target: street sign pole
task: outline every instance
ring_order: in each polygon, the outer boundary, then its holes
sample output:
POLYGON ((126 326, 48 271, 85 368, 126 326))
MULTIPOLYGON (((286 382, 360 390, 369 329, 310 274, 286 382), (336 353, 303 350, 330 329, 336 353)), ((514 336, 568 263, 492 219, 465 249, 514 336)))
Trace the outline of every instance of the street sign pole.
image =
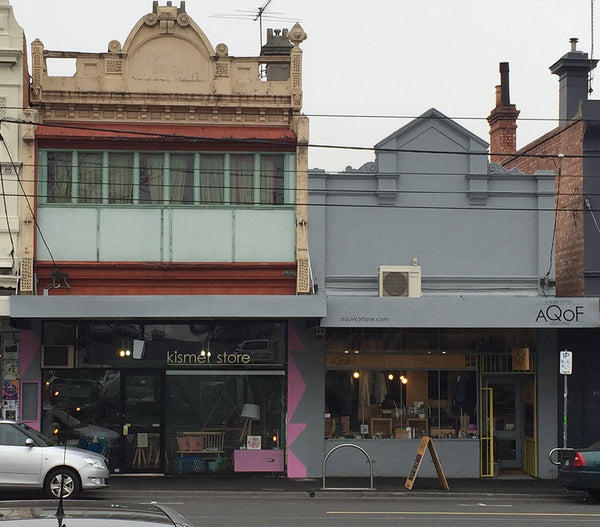
POLYGON ((568 395, 568 375, 566 374, 562 377, 564 377, 564 383, 563 406, 563 448, 567 449, 567 417, 568 395))
POLYGON ((564 381, 563 404, 563 448, 567 449, 567 419, 568 397, 568 377, 572 372, 572 352, 566 350, 560 351, 560 362, 559 366, 560 374, 563 374, 564 381))

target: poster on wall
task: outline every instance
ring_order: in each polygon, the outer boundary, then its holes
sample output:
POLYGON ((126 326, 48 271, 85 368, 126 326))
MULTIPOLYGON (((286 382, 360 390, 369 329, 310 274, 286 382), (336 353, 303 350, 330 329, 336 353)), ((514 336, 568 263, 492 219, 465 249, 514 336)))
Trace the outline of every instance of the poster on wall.
POLYGON ((18 360, 5 360, 3 368, 3 375, 4 379, 18 379, 18 360))
POLYGON ((12 410, 14 410, 18 408, 18 400, 4 400, 4 405, 3 403, 4 408, 12 410))
POLYGON ((3 412, 3 418, 16 421, 17 419, 17 410, 15 409, 4 409, 3 412))
POLYGON ((16 401, 18 400, 19 391, 18 388, 18 380, 14 379, 4 379, 3 381, 2 398, 5 402, 16 401))
POLYGON ((15 361, 18 357, 18 352, 19 348, 17 343, 11 343, 13 344, 5 343, 4 347, 3 358, 6 359, 15 359, 15 361))

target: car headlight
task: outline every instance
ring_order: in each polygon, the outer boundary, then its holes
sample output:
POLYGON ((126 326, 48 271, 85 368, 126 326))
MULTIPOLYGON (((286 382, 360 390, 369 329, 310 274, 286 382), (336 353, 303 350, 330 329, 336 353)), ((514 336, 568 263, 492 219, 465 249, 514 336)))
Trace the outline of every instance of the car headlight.
POLYGON ((102 460, 95 458, 90 457, 87 457, 83 458, 83 461, 96 468, 102 469, 106 469, 106 465, 102 460))

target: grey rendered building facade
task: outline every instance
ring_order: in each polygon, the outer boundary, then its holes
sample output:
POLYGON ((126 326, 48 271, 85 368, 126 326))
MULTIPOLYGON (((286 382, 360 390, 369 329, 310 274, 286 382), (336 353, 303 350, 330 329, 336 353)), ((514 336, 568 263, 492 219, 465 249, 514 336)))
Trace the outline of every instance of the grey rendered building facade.
MULTIPOLYGON (((310 172, 310 255, 315 282, 327 301, 327 315, 321 322, 323 360, 312 359, 314 385, 304 411, 316 415, 323 410, 323 456, 340 443, 350 442, 364 448, 371 455, 376 476, 407 476, 420 436, 432 436, 447 477, 492 477, 496 468, 516 469, 541 478, 556 477, 546 454, 557 442, 557 359, 556 328, 598 327, 598 305, 589 299, 555 298, 552 283, 552 255, 554 175, 550 170, 527 174, 488 162, 487 143, 433 108, 376 145, 376 161, 341 173, 310 172), (386 290, 387 271, 409 277, 405 291, 386 290), (392 400, 392 410, 385 410, 381 400, 392 400)), ((326 475, 367 475, 363 457, 353 449, 340 449, 327 460, 326 475)), ((299 451, 312 476, 321 475, 321 453, 311 454, 299 451)), ((426 458, 419 474, 435 477, 434 465, 426 458)), ((303 431, 319 442, 321 431, 303 431)))

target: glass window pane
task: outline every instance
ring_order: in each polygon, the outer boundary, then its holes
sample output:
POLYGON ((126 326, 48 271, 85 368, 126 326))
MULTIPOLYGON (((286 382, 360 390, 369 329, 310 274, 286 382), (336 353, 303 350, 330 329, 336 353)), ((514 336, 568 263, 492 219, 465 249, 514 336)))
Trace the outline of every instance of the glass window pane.
POLYGON ((67 345, 74 344, 75 340, 75 324, 71 322, 53 321, 43 321, 43 344, 54 345, 67 345))
POLYGON ((25 446, 25 442, 28 437, 27 435, 16 427, 11 424, 0 424, 0 445, 11 446, 25 446))
POLYGON ((129 153, 109 153, 109 203, 133 203, 133 154, 129 153))
POLYGON ((477 387, 475 371, 453 371, 403 370, 394 368, 383 370, 330 370, 325 373, 325 438, 346 437, 382 438, 393 437, 406 439, 427 434, 433 437, 456 438, 472 437, 476 434, 477 410, 477 387), (438 388, 438 378, 446 378, 446 390, 442 395, 438 388), (435 392, 435 398, 429 395, 430 390, 435 392))
POLYGON ((230 184, 231 188, 230 193, 230 200, 232 204, 252 204, 254 201, 254 155, 231 155, 230 184))
POLYGON ((166 413, 167 427, 167 463, 179 473, 196 472, 204 473, 227 472, 231 470, 233 454, 235 450, 248 445, 248 438, 262 450, 276 450, 285 448, 285 376, 209 375, 179 375, 167 377, 167 409, 166 413), (252 413, 243 414, 247 405, 252 405, 252 413))
POLYGON ((70 203, 72 195, 72 152, 47 152, 47 194, 46 198, 48 203, 70 203))
POLYGON ((164 157, 162 154, 141 154, 140 159, 140 182, 139 203, 162 203, 163 199, 163 193, 164 177, 163 173, 164 157))
POLYGON ((23 381, 21 385, 22 393, 22 420, 27 421, 34 421, 38 419, 38 401, 39 385, 37 381, 23 381))
POLYGON ((263 204, 284 204, 284 156, 280 155, 262 155, 260 161, 261 170, 260 191, 260 202, 263 204))
POLYGON ((170 155, 170 199, 171 203, 193 203, 194 199, 194 159, 193 155, 170 155))
POLYGON ((79 153, 78 158, 79 169, 78 172, 78 203, 100 203, 102 199, 102 153, 79 153))
POLYGON ((224 159, 222 155, 202 155, 200 158, 200 202, 206 204, 222 204, 224 200, 224 159))
POLYGON ((122 431, 122 411, 120 401, 120 375, 118 370, 106 369, 75 369, 73 370, 44 370, 42 379, 44 388, 42 396, 42 431, 49 437, 74 444, 81 448, 100 453, 109 458, 109 465, 114 468, 119 466, 119 441, 122 431), (52 433, 57 429, 57 435, 52 433))
POLYGON ((516 424, 516 399, 515 392, 516 388, 514 383, 506 383, 500 384, 493 384, 495 431, 514 431, 516 424))

